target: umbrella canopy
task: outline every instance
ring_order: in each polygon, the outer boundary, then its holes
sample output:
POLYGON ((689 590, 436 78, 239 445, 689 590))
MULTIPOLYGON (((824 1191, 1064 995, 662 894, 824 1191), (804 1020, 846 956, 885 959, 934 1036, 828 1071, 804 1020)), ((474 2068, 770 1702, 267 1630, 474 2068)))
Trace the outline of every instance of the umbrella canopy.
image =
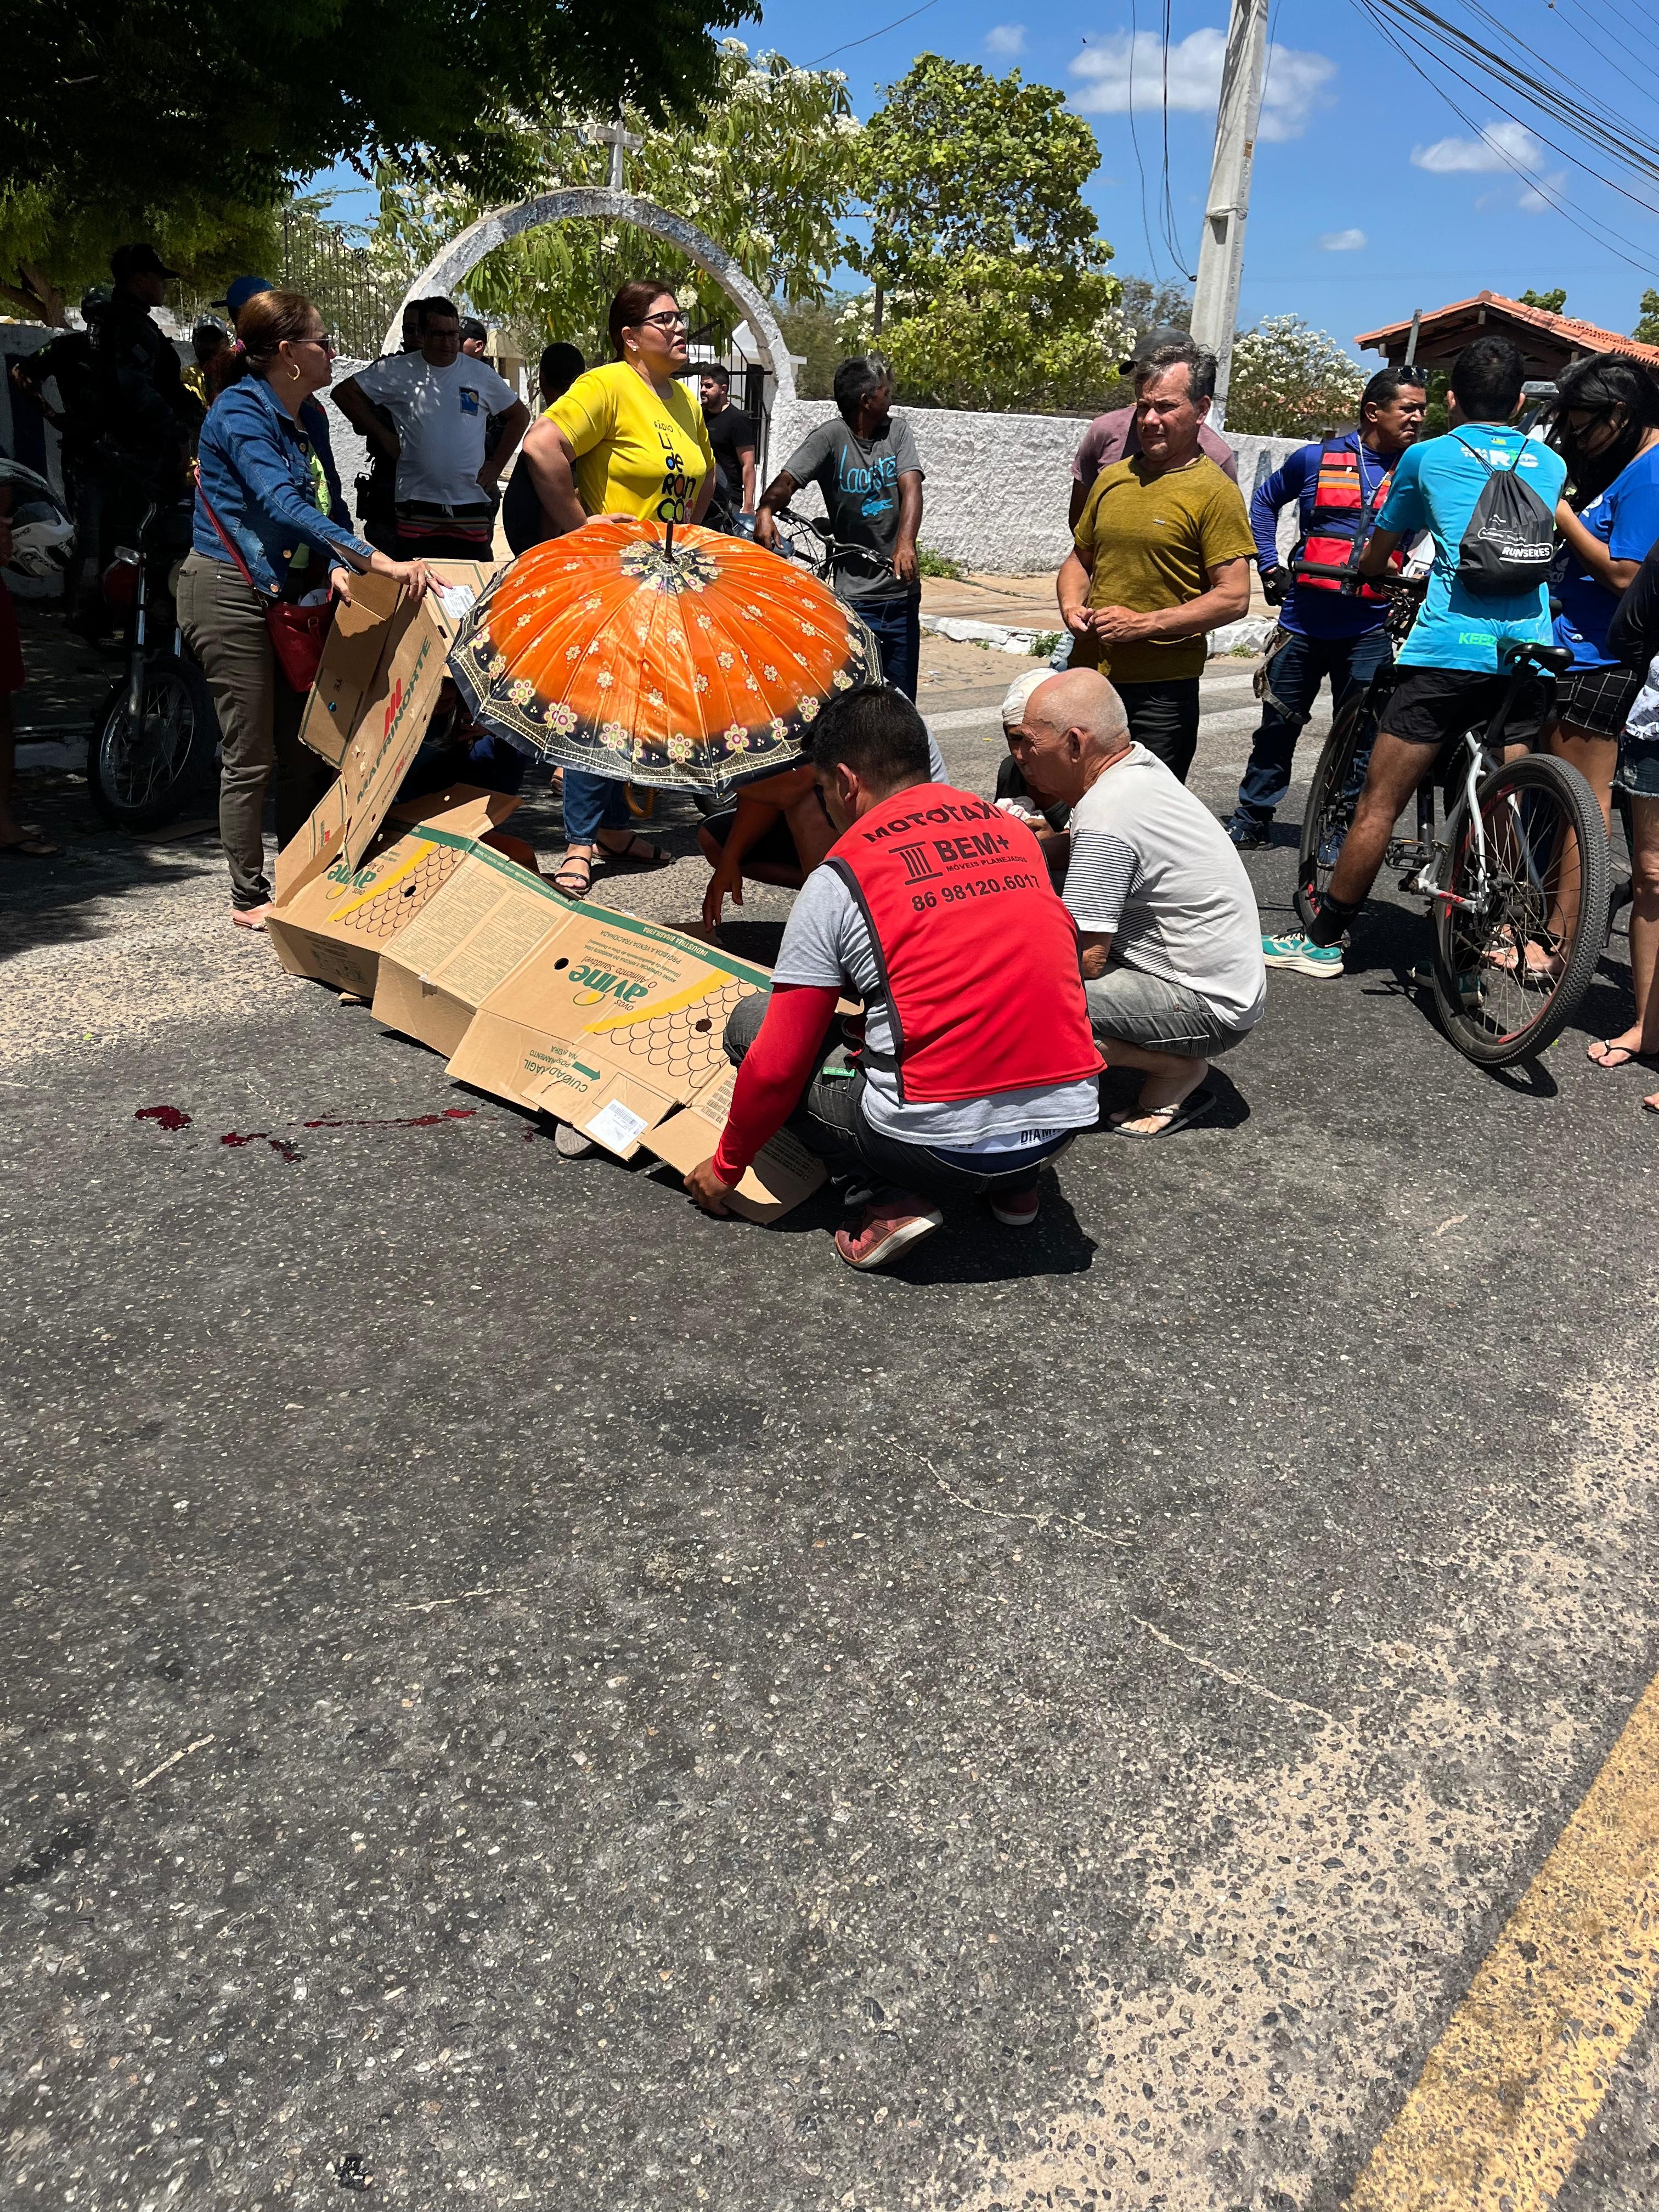
POLYGON ((721 791, 798 762, 805 734, 823 703, 840 690, 882 679, 878 646, 860 619, 816 577, 750 542, 701 529, 611 516, 529 550, 496 579, 465 622, 449 659, 458 686, 475 718, 535 757, 643 785, 721 791))

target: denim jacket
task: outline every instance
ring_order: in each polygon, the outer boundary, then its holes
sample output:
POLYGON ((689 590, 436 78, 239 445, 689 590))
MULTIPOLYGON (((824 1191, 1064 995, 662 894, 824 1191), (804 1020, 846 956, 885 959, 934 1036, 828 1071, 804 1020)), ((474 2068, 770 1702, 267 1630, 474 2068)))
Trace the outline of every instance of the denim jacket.
POLYGON ((323 409, 312 398, 302 404, 299 426, 280 405, 264 380, 249 375, 228 388, 212 405, 201 432, 198 452, 200 481, 194 511, 192 544, 198 553, 230 565, 230 556, 203 506, 204 494, 224 530, 240 551, 257 589, 274 598, 281 594, 295 553, 303 544, 313 550, 303 571, 307 589, 325 586, 327 568, 346 552, 357 556, 356 565, 366 565, 373 550, 337 518, 346 513, 323 409), (325 516, 314 501, 314 478, 304 449, 307 439, 321 460, 332 512, 325 516))

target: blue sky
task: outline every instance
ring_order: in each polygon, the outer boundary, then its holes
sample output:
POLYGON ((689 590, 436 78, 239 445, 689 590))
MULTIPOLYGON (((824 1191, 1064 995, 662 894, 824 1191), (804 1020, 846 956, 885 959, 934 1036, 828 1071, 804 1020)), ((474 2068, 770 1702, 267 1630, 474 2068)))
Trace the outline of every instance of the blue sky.
MULTIPOLYGON (((1643 289, 1659 283, 1659 220, 1563 156, 1580 149, 1558 131, 1559 151, 1485 95, 1440 76, 1462 117, 1397 56, 1358 8, 1335 0, 1275 0, 1262 128, 1255 162, 1240 320, 1294 311, 1350 345, 1355 333, 1488 288, 1506 293, 1566 285, 1569 311, 1620 331, 1632 328, 1643 289), (1568 200, 1580 228, 1548 203, 1568 200)), ((750 47, 775 46, 795 63, 845 69, 855 112, 867 117, 918 52, 931 51, 1060 87, 1096 131, 1102 161, 1087 191, 1121 274, 1175 275, 1160 221, 1164 147, 1162 9, 1144 0, 1086 17, 1005 0, 931 0, 906 22, 904 0, 873 0, 860 11, 823 9, 820 0, 769 0, 759 22, 738 27, 750 47), (1139 167, 1128 115, 1131 60, 1139 167)), ((1643 0, 1508 0, 1502 18, 1536 52, 1644 136, 1659 136, 1659 51, 1643 0)), ((1170 45, 1169 185, 1176 239, 1190 270, 1207 176, 1225 9, 1223 0, 1175 1, 1170 45)), ((351 192, 336 210, 349 220, 366 203, 351 192)))

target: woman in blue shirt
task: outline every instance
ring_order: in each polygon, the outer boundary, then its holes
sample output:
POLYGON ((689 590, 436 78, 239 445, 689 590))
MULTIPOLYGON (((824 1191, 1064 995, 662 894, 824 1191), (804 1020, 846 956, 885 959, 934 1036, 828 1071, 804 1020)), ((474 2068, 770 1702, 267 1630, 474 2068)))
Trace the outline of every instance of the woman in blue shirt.
POLYGON ((1568 494, 1557 505, 1557 521, 1563 542, 1552 582, 1561 604, 1555 639, 1573 651, 1573 666, 1559 683, 1549 750, 1580 769, 1593 787, 1607 819, 1620 738, 1646 670, 1622 664, 1607 642, 1608 626, 1621 598, 1659 535, 1659 382, 1642 363, 1619 356, 1601 356, 1577 364, 1560 377, 1554 416, 1556 441, 1568 468, 1568 494))
POLYGON ((396 562, 356 536, 349 526, 324 412, 312 395, 331 382, 333 350, 317 309, 299 294, 272 290, 247 301, 237 325, 246 372, 216 399, 201 432, 191 551, 182 566, 178 589, 179 616, 185 636, 204 667, 214 698, 222 742, 219 826, 231 873, 234 924, 259 930, 271 903, 261 827, 266 787, 276 771, 276 832, 280 846, 301 827, 328 780, 328 768, 298 741, 304 697, 288 684, 276 662, 264 615, 272 601, 302 601, 330 589, 349 601, 352 573, 369 570, 394 577, 416 599, 428 580, 421 562, 396 562))

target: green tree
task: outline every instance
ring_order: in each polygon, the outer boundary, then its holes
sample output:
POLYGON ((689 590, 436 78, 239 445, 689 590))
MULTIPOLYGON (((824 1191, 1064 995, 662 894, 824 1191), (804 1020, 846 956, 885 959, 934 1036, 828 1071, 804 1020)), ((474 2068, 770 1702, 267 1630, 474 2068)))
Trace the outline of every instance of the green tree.
POLYGON ((842 319, 849 303, 846 295, 833 292, 817 301, 787 301, 776 304, 775 313, 790 353, 799 359, 795 371, 797 392, 802 398, 822 399, 831 398, 834 370, 846 351, 842 319))
POLYGON ((1565 288, 1559 288, 1546 291, 1525 290, 1520 295, 1521 303, 1537 309, 1553 313, 1560 313, 1565 307, 1567 294, 1565 288))
POLYGON ((1659 346, 1659 289, 1649 289, 1642 295, 1639 305, 1639 319, 1632 335, 1639 341, 1659 346))
POLYGON ((70 287, 102 274, 109 246, 128 237, 166 234, 193 276, 209 268, 215 222, 252 222, 276 204, 298 177, 347 159, 367 167, 389 157, 418 166, 491 198, 522 185, 541 137, 574 105, 610 112, 619 97, 658 118, 693 107, 715 85, 720 54, 707 27, 738 21, 744 0, 293 0, 278 13, 238 0, 74 0, 61 7, 29 0, 7 19, 7 123, 0 149, 0 276, 23 270, 23 290, 70 287))
POLYGON ((937 404, 981 409, 1062 408, 1091 402, 1113 378, 1123 337, 1117 280, 1105 272, 1112 255, 1080 191, 1099 161, 1090 126, 1066 108, 1063 93, 929 54, 920 58, 864 131, 858 167, 868 233, 847 240, 847 258, 876 288, 845 326, 848 337, 879 340, 908 398, 937 404))
MULTIPOLYGON (((684 124, 654 128, 643 111, 625 110, 624 121, 644 142, 625 158, 628 186, 695 222, 722 246, 761 291, 809 303, 823 301, 841 250, 838 227, 850 204, 859 136, 841 73, 795 69, 775 53, 751 58, 739 40, 724 40, 714 92, 684 124)), ((528 351, 555 337, 576 343, 590 360, 609 356, 605 321, 618 283, 635 274, 659 274, 678 289, 698 323, 726 337, 740 315, 720 286, 680 254, 628 226, 570 222, 528 232, 485 257, 466 283, 477 312, 515 331, 528 351)), ((410 277, 440 246, 483 210, 469 194, 387 168, 383 173, 379 252, 410 277)), ((530 190, 605 183, 611 154, 588 126, 573 124, 540 135, 530 190)))
POLYGON ((1326 331, 1313 330, 1298 316, 1288 314, 1267 319, 1235 338, 1226 417, 1226 428, 1241 433, 1310 438, 1356 419, 1366 374, 1326 331))

